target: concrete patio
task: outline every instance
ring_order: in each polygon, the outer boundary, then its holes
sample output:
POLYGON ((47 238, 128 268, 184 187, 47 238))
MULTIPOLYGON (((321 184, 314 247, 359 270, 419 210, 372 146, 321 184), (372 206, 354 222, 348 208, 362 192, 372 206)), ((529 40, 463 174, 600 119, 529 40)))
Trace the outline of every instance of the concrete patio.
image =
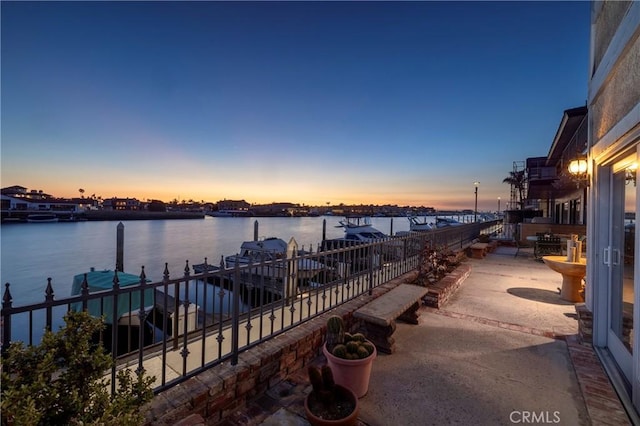
MULTIPOLYGON (((399 324, 395 333, 397 351, 391 355, 379 354, 374 363, 368 394, 360 398, 360 425, 432 425, 453 424, 495 425, 519 423, 548 423, 568 425, 617 425, 632 424, 609 382, 592 348, 577 341, 577 322, 574 304, 561 300, 558 291, 562 277, 523 251, 515 258, 515 248, 502 246, 482 259, 468 259, 472 273, 445 306, 439 310, 422 307, 419 325, 399 324)), ((304 371, 288 378, 244 409, 227 418, 222 425, 307 425, 302 404, 305 394, 311 389, 304 371)), ((324 357, 320 356, 313 363, 324 364, 324 357)), ((199 424, 196 419, 187 423, 183 424, 199 424)))

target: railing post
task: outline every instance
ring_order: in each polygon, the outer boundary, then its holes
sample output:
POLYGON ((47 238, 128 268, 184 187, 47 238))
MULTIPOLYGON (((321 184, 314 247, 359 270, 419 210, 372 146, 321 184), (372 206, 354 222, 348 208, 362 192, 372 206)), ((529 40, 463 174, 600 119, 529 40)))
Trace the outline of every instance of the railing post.
MULTIPOLYGON (((298 245, 295 239, 292 237, 287 245, 286 258, 285 262, 286 267, 283 288, 285 300, 289 303, 293 303, 297 294, 297 289, 298 261, 297 259, 298 245)), ((273 267, 277 267, 276 263, 273 267)))
MULTIPOLYGON (((183 330, 183 348, 180 353, 183 359, 183 374, 186 374, 187 370, 187 358, 190 352, 188 348, 188 326, 190 301, 189 298, 189 290, 190 274, 189 263, 187 259, 184 270, 185 292, 184 299, 182 305, 184 309, 183 330)), ((179 317, 179 312, 176 312, 176 316, 179 317)), ((176 336, 178 334, 176 331, 176 336)))
POLYGON ((5 291, 3 296, 2 309, 2 355, 4 356, 10 344, 11 340, 11 319, 12 297, 9 289, 10 285, 8 282, 5 285, 5 291))
POLYGON ((81 284, 82 307, 82 311, 85 312, 88 310, 88 304, 89 286, 87 278, 87 273, 84 273, 83 280, 81 284))
POLYGON ((180 297, 180 281, 178 281, 175 286, 176 289, 174 295, 174 313, 172 329, 173 346, 173 350, 177 350, 179 345, 178 329, 179 325, 179 311, 180 303, 179 304, 180 297))
POLYGON ((54 294, 53 289, 51 284, 52 278, 48 277, 47 280, 47 286, 45 292, 45 301, 47 302, 46 313, 46 330, 51 331, 52 329, 52 308, 51 303, 54 299, 54 294))
POLYGON ((139 317, 139 336, 138 359, 138 367, 136 371, 139 375, 144 372, 143 361, 144 336, 145 322, 145 297, 146 275, 144 270, 144 266, 142 266, 142 270, 140 276, 140 303, 138 315, 139 317))
MULTIPOLYGON (((117 358, 118 344, 118 320, 119 284, 118 272, 117 269, 114 272, 112 296, 112 337, 111 341, 112 345, 112 357, 114 360, 117 358)), ((111 395, 116 395, 116 385, 115 368, 113 368, 111 376, 111 395)))
POLYGON ((239 329, 240 315, 239 311, 240 291, 240 280, 239 263, 236 261, 235 267, 233 284, 232 288, 233 288, 231 312, 232 319, 231 334, 231 365, 237 365, 239 354, 239 329))
POLYGON ((162 320, 163 337, 162 342, 162 364, 161 383, 164 385, 166 381, 166 371, 167 349, 168 338, 167 333, 167 329, 169 323, 167 319, 168 303, 168 282, 170 277, 170 273, 168 269, 168 264, 169 263, 165 262, 165 267, 163 273, 163 290, 164 296, 162 302, 162 313, 163 311, 162 320))
POLYGON ((374 254, 376 250, 376 247, 380 247, 375 245, 370 245, 368 249, 369 255, 369 266, 368 264, 369 273, 368 294, 371 296, 373 293, 373 282, 374 258, 374 254))

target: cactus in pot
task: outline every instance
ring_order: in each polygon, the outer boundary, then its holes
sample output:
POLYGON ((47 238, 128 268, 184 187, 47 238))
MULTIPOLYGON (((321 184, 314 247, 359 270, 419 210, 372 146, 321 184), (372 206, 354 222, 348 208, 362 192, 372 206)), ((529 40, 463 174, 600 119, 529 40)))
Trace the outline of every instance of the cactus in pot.
POLYGON ((312 385, 312 390, 305 399, 305 410, 309 421, 312 425, 325 426, 328 424, 336 425, 349 426, 357 424, 358 407, 359 408, 357 397, 353 391, 345 387, 335 383, 331 369, 327 364, 320 368, 313 366, 309 366, 308 371, 310 381, 312 385))
POLYGON ((327 348, 332 352, 336 345, 343 344, 344 340, 344 323, 342 317, 335 315, 329 318, 327 322, 327 333, 326 342, 327 348))
POLYGON ((327 330, 326 343, 323 348, 323 352, 333 372, 336 384, 350 388, 359 399, 367 393, 372 364, 377 355, 375 346, 360 333, 353 334, 346 332, 342 317, 335 315, 327 320, 327 330))
POLYGON ((358 333, 352 334, 344 331, 344 323, 342 317, 335 315, 328 319, 327 324, 327 331, 326 346, 327 350, 335 356, 344 359, 362 359, 367 357, 374 352, 374 345, 368 341, 362 333, 358 333))

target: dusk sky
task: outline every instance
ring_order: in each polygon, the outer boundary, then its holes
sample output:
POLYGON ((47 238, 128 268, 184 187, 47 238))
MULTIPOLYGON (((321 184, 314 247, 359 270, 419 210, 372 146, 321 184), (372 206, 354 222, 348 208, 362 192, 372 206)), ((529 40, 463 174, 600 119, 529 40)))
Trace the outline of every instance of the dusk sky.
POLYGON ((510 187, 502 182, 518 160, 547 155, 565 109, 586 105, 588 76, 590 9, 589 2, 92 2, 1 2, 1 179, 2 187, 19 185, 62 197, 80 196, 78 189, 107 198, 115 196, 168 201, 242 199, 251 203, 294 202, 310 205, 375 204, 430 206, 441 209, 474 207, 474 182, 479 180, 478 209, 495 211, 499 196, 505 209, 510 187))

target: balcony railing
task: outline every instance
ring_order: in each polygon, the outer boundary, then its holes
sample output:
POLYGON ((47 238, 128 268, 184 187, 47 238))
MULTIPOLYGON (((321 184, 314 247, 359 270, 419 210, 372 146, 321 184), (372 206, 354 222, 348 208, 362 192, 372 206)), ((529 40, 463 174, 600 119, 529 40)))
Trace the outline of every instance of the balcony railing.
POLYGON ((115 389, 117 369, 124 367, 141 369, 156 376, 155 391, 159 392, 222 362, 236 364, 240 353, 363 294, 371 294, 373 288, 416 268, 425 247, 459 250, 468 246, 482 233, 496 233, 502 228, 501 220, 468 224, 425 232, 414 232, 369 243, 348 243, 337 249, 321 249, 308 253, 293 252, 292 256, 273 260, 258 259, 229 268, 224 265, 197 265, 202 272, 192 273, 188 261, 179 277, 172 277, 166 266, 162 281, 148 283, 143 267, 137 281, 121 282, 122 273, 111 271, 113 288, 103 291, 90 291, 90 274, 86 274, 74 296, 56 300, 52 283, 49 278, 44 302, 17 307, 13 305, 9 283, 5 284, 1 313, 2 351, 13 341, 20 340, 30 345, 39 343, 45 330, 57 330, 63 323, 63 317, 69 311, 85 310, 105 319, 106 329, 95 340, 101 342, 117 361, 111 372, 111 386, 115 389))

